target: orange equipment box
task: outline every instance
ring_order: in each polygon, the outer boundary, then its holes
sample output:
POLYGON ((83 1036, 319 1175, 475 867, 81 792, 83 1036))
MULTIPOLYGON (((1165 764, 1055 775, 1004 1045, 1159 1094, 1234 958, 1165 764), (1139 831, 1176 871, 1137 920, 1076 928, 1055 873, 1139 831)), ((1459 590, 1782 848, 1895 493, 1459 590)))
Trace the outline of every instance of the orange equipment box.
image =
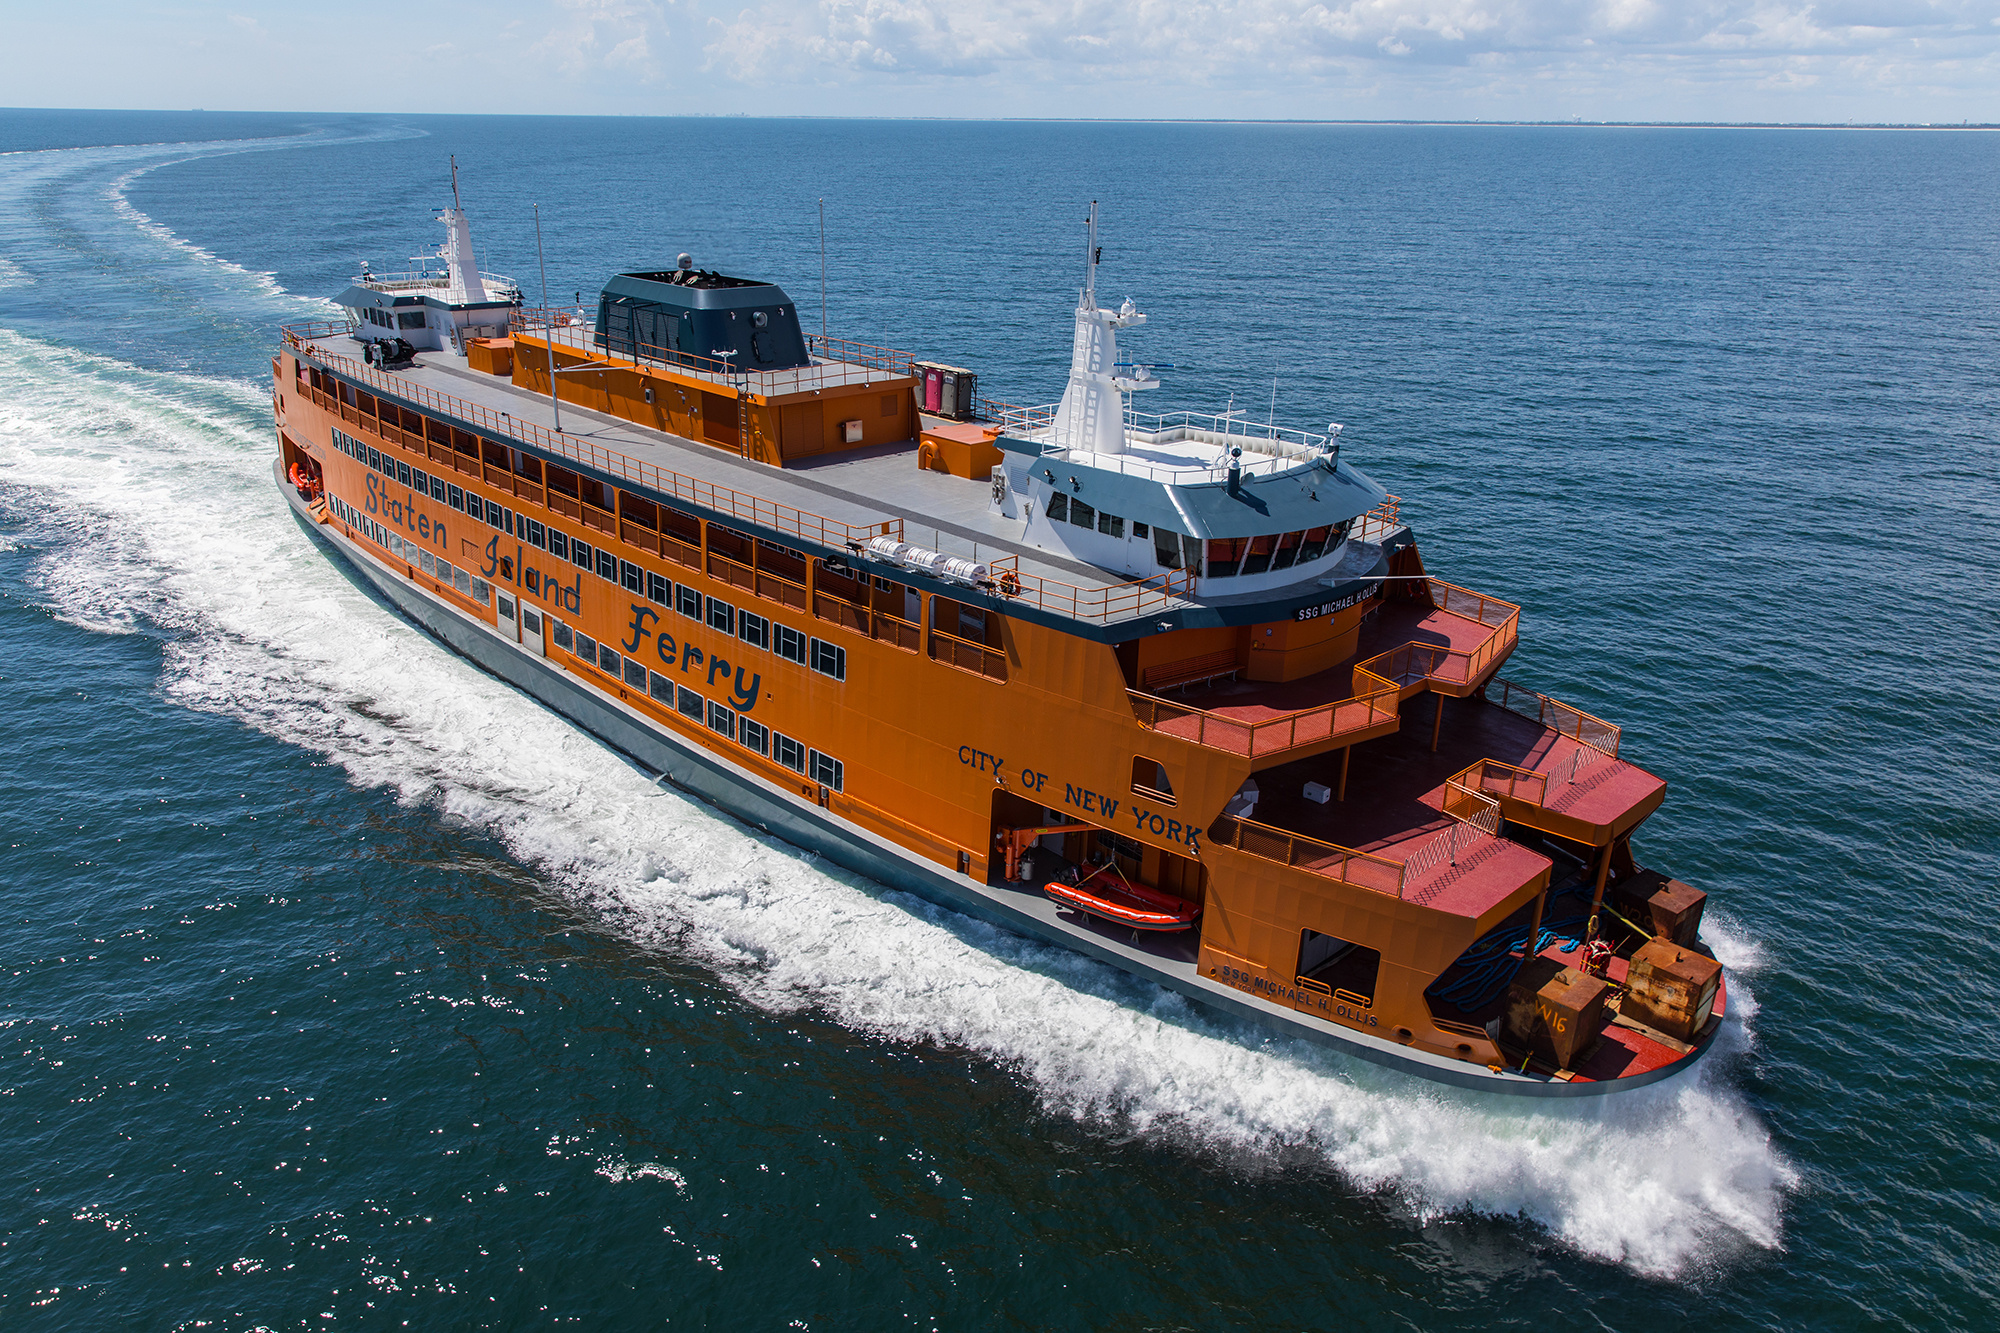
POLYGON ((972 423, 950 422, 927 426, 922 431, 918 459, 920 469, 942 471, 964 479, 985 480, 990 477, 992 468, 1002 461, 1002 453, 992 442, 999 431, 999 427, 972 423))
POLYGON ((467 361, 469 369, 500 376, 511 376, 514 344, 512 337, 472 339, 467 343, 467 361))

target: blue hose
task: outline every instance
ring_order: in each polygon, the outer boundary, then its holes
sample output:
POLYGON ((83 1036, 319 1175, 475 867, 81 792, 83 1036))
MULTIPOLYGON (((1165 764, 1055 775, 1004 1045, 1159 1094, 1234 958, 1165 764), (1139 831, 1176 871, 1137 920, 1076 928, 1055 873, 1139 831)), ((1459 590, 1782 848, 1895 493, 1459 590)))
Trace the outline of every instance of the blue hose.
POLYGON ((1544 924, 1532 950, 1525 950, 1529 928, 1525 925, 1497 930, 1475 942, 1453 966, 1464 969, 1464 974, 1448 986, 1428 989, 1426 994, 1465 1013, 1481 1009, 1512 981, 1528 957, 1536 955, 1559 939, 1565 952, 1574 951, 1583 943, 1581 930, 1588 917, 1580 915, 1544 924))

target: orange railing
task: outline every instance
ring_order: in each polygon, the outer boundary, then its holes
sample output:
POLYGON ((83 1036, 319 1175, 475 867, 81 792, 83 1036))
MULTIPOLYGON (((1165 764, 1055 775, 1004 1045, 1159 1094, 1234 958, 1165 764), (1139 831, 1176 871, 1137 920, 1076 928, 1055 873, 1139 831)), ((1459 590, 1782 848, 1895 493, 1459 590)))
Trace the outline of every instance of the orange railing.
POLYGON ((1494 681, 1500 688, 1500 696, 1496 701, 1503 707, 1536 721, 1546 727, 1613 758, 1617 756, 1622 733, 1620 728, 1572 706, 1503 679, 1494 681))
POLYGON ((820 358, 810 365, 782 370, 757 370, 738 366, 729 358, 647 344, 628 338, 607 339, 576 309, 521 308, 512 313, 511 326, 513 333, 541 339, 608 365, 651 365, 698 378, 730 393, 787 394, 913 374, 911 354, 895 349, 812 335, 807 339, 809 354, 816 351, 820 358))
POLYGON ((1400 499, 1392 494, 1373 510, 1355 520, 1348 533, 1350 539, 1364 543, 1376 543, 1404 525, 1400 517, 1400 499))
MULTIPOLYGON (((710 511, 838 549, 879 536, 903 537, 903 519, 893 517, 857 524, 831 518, 648 464, 597 445, 383 373, 317 346, 295 327, 285 329, 285 342, 351 379, 489 432, 512 439, 710 511)), ((330 399, 336 412, 343 406, 330 399)))
POLYGON ((1358 696, 1255 722, 1234 718, 1127 689, 1140 725, 1210 748, 1256 759, 1331 740, 1396 720, 1399 691, 1396 685, 1375 675, 1364 666, 1356 668, 1355 687, 1371 686, 1358 696))
POLYGON ((1306 870, 1360 888, 1400 897, 1409 877, 1404 863, 1224 814, 1209 828, 1210 843, 1231 847, 1259 857, 1306 870))
POLYGON ((1486 793, 1472 789, 1454 779, 1447 782, 1442 803, 1443 812, 1454 822, 1418 848, 1405 864, 1406 878, 1413 880, 1428 874, 1447 863, 1455 864, 1462 856, 1484 842, 1499 837, 1501 818, 1498 803, 1486 793))

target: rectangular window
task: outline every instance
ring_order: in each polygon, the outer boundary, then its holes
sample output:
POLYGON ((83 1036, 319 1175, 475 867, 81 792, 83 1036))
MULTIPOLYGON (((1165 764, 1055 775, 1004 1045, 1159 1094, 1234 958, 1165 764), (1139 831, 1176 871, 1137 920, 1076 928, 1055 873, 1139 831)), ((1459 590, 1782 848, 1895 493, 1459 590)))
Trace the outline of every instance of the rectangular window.
POLYGON ((1046 506, 1048 519, 1052 522, 1066 521, 1068 516, 1068 497, 1066 493, 1055 491, 1050 496, 1046 506))
POLYGON ((1072 499, 1069 511, 1069 521, 1074 525, 1088 529, 1096 526, 1096 514, 1094 508, 1078 499, 1072 499))
POLYGON ((736 713, 721 703, 711 702, 708 705, 708 726, 726 737, 733 738, 735 733, 736 713))
POLYGON ((628 658, 623 661, 623 676, 626 684, 637 689, 644 689, 647 685, 647 669, 642 663, 628 658))
POLYGON ((1098 518, 1098 529, 1100 533, 1122 539, 1124 535, 1124 526, 1125 520, 1120 516, 1112 515, 1100 512, 1098 518))
POLYGON ((396 478, 399 484, 407 488, 413 486, 411 470, 407 463, 398 461, 396 468, 396 478))
POLYGON ((571 628, 565 623, 552 620, 553 627, 553 637, 557 646, 565 651, 572 651, 576 648, 571 628))
POLYGON ((711 597, 707 599, 707 623, 725 634, 733 634, 735 630, 735 607, 711 597))
POLYGON ((503 509, 503 529, 509 536, 517 535, 516 516, 511 509, 503 509))
POLYGON ((738 739, 743 746, 761 755, 769 755, 769 732, 763 725, 754 721, 745 714, 738 717, 738 739))
POLYGON ((614 584, 618 582, 618 560, 611 552, 600 549, 595 552, 595 571, 599 577, 614 584))
POLYGON ((583 633, 579 630, 575 635, 575 655, 587 664, 595 664, 598 648, 596 641, 583 633))
POLYGON ((447 484, 442 478, 432 475, 429 479, 429 490, 432 498, 440 503, 447 500, 448 489, 447 484))
POLYGON ((550 527, 547 531, 547 548, 551 555, 559 559, 567 560, 569 556, 568 538, 564 534, 550 527))
POLYGON ((1131 525, 1131 534, 1134 539, 1145 540, 1149 535, 1149 525, 1135 519, 1131 525))
POLYGON ((419 564, 423 574, 430 575, 435 575, 435 560, 433 554, 426 548, 420 554, 419 564))
POLYGON ((844 764, 813 749, 809 756, 808 776, 813 781, 834 791, 841 791, 843 786, 844 764))
POLYGON ((526 521, 526 543, 540 549, 546 549, 546 531, 542 523, 531 519, 526 521))
POLYGON ((662 605, 670 605, 672 601, 672 582, 661 575, 648 572, 647 577, 647 599, 662 605))
POLYGON ((676 609, 679 614, 698 621, 702 618, 701 595, 697 590, 686 585, 678 585, 676 592, 676 609))
POLYGON ((448 485, 446 499, 451 508, 463 512, 465 508, 465 500, 464 493, 458 485, 448 485))
POLYGON ((579 539, 570 539, 570 561, 587 571, 593 567, 595 554, 591 546, 579 539))
POLYGON ((631 562, 619 560, 619 581, 626 590, 636 593, 643 592, 645 583, 645 571, 631 562))
POLYGON ((472 581, 469 571, 461 567, 455 567, 452 572, 452 581, 455 588, 460 594, 470 598, 472 594, 472 581))
POLYGON ((773 757, 780 763, 797 772, 804 773, 806 766, 807 749, 800 742, 778 733, 772 733, 773 757))
POLYGON ((677 711, 699 723, 705 719, 705 700, 692 690, 681 686, 678 692, 677 711))
POLYGON ((598 647, 598 666, 603 672, 616 678, 620 676, 623 658, 611 645, 599 642, 598 647))
POLYGON ((417 329, 425 327, 425 315, 423 311, 415 311, 413 312, 399 312, 397 316, 398 326, 402 329, 417 329))
POLYGON ((485 522, 490 526, 505 530, 505 511, 496 501, 488 500, 485 503, 485 522))
POLYGON ((657 672, 649 672, 649 682, 648 689, 651 697, 670 706, 674 703, 675 684, 669 679, 657 672))
POLYGON ((770 645, 770 621, 745 609, 738 614, 739 636, 744 642, 760 648, 768 649, 770 645))
POLYGON ((803 664, 807 659, 807 636, 801 632, 781 623, 774 626, 775 643, 774 650, 779 657, 803 664))
POLYGON ((811 669, 840 681, 845 679, 845 649, 838 646, 813 637, 811 641, 811 669))
POLYGON ((470 595, 473 600, 483 605, 490 603, 491 595, 491 586, 485 580, 477 578, 471 578, 472 587, 470 595))
POLYGON ((367 450, 368 455, 367 462, 369 467, 376 470, 380 469, 382 456, 377 449, 371 446, 367 450))
POLYGON ((420 469, 412 468, 411 473, 413 487, 420 495, 427 494, 430 482, 429 475, 420 469))

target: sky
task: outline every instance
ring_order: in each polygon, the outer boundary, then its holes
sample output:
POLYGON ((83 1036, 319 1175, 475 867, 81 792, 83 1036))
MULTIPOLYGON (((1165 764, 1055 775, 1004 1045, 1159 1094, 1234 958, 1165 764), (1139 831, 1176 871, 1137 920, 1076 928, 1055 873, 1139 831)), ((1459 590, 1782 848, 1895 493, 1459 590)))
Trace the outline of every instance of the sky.
POLYGON ((280 9, 183 0, 97 0, 78 9, 5 0, 0 103, 15 106, 238 110, 998 117, 1900 122, 2000 122, 2000 0, 1320 0, 513 0, 435 0, 417 5, 365 0, 280 9))

